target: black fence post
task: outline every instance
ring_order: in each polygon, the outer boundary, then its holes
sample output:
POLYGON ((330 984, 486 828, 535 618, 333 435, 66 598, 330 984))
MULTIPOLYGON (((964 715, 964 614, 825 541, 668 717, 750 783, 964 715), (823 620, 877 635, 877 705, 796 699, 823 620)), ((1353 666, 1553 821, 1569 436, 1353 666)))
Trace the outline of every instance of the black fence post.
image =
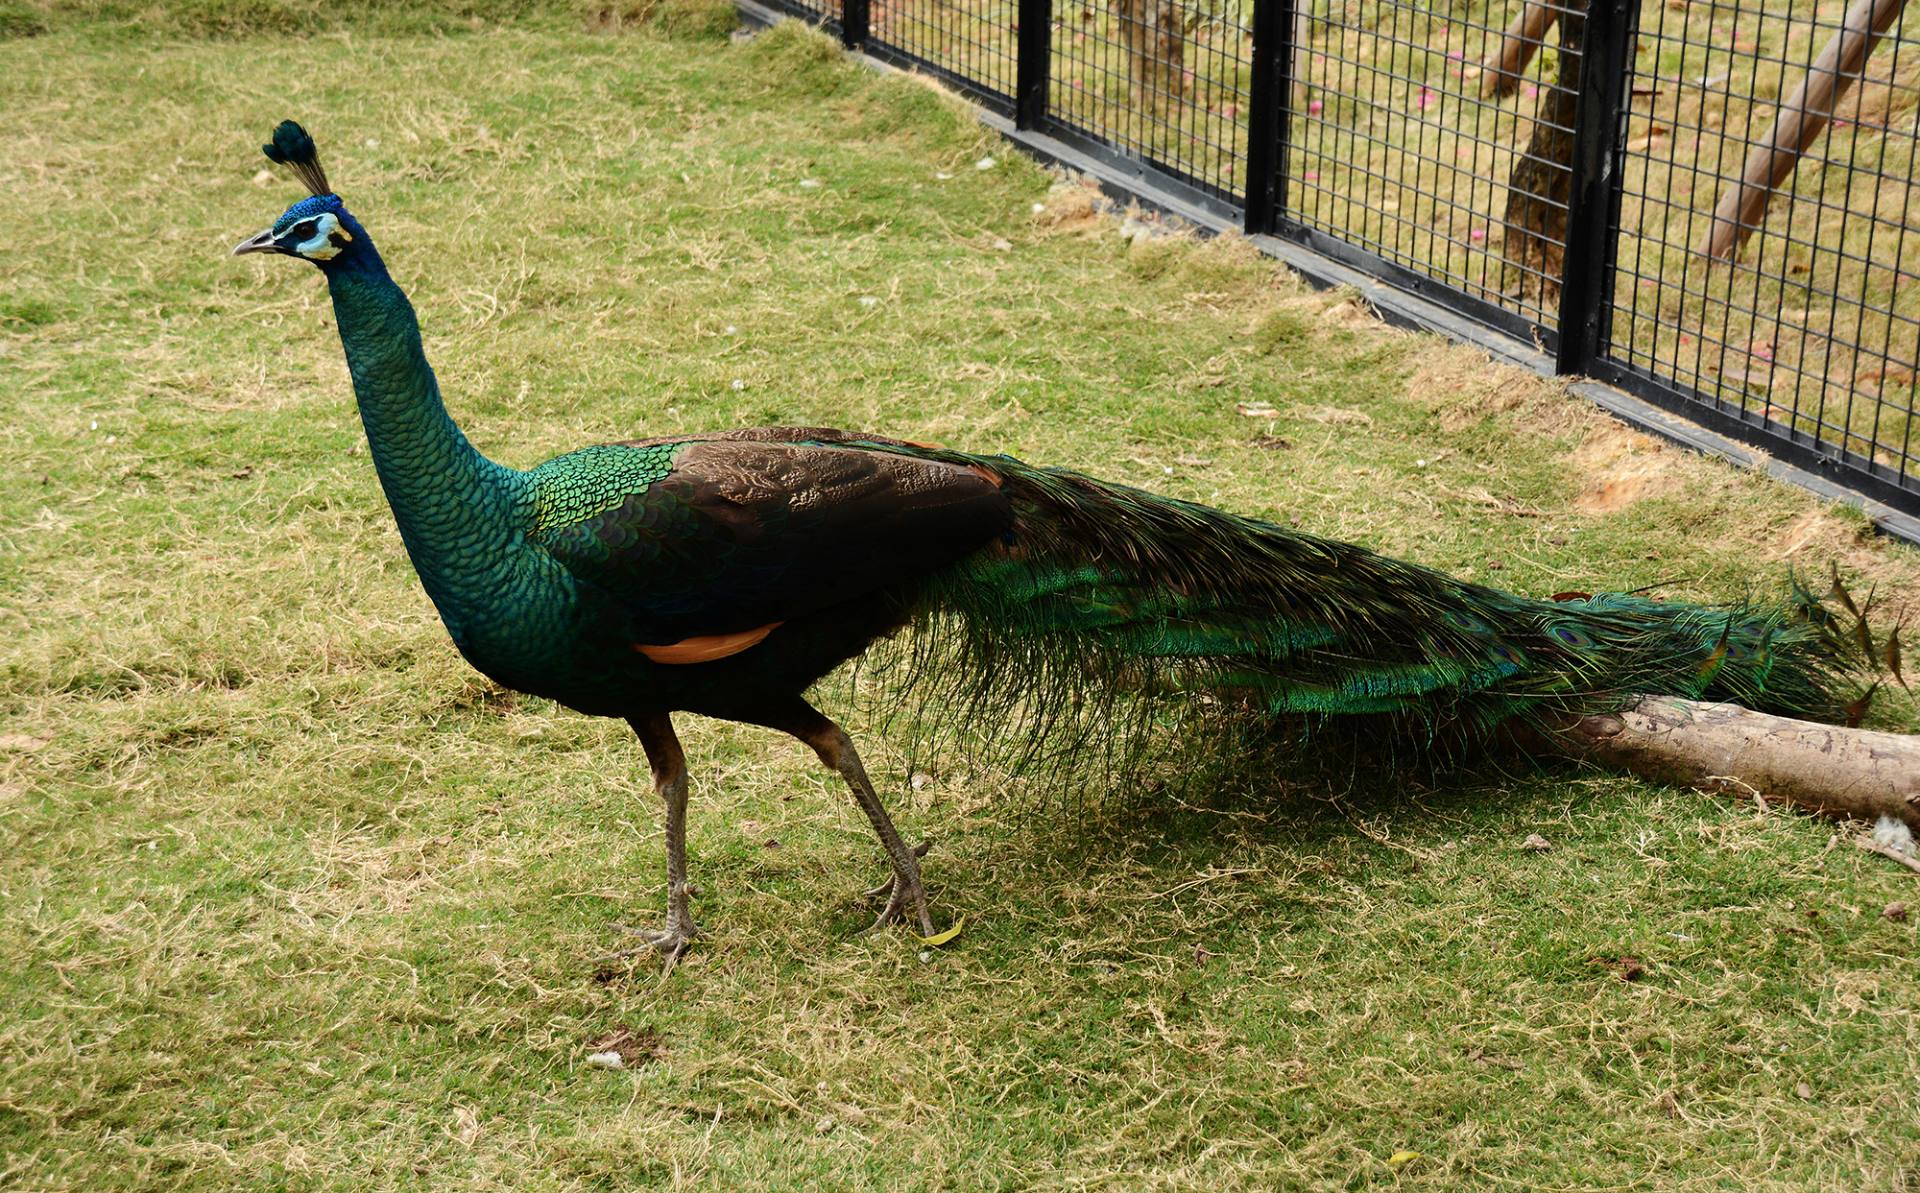
POLYGON ((841 37, 844 47, 855 50, 860 49, 868 39, 870 24, 870 0, 842 0, 841 27, 841 37))
POLYGON ((1611 324, 1612 285, 1617 245, 1616 225, 1622 186, 1624 116, 1634 55, 1639 0, 1588 0, 1580 69, 1580 89, 1574 134, 1559 317, 1559 339, 1555 370, 1561 374, 1586 374, 1606 346, 1611 324))
POLYGON ((1248 138, 1245 177, 1245 229, 1249 234, 1272 233, 1287 201, 1287 162, 1292 112, 1295 7, 1298 0, 1256 0, 1253 13, 1251 63, 1248 103, 1248 138))
POLYGON ((1015 125, 1020 130, 1038 130, 1043 128, 1047 119, 1053 0, 1019 0, 1016 19, 1018 23, 1015 101, 1015 125))

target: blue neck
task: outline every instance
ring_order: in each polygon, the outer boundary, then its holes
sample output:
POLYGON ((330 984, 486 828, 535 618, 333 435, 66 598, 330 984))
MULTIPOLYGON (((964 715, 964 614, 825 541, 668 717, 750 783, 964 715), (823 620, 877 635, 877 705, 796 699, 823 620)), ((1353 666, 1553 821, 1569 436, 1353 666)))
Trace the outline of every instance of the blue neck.
POLYGON ((431 598, 456 636, 489 595, 498 591, 517 538, 524 475, 491 462, 474 448, 448 415, 424 352, 413 308, 384 266, 370 239, 355 221, 351 248, 323 266, 372 458, 412 562, 431 598))

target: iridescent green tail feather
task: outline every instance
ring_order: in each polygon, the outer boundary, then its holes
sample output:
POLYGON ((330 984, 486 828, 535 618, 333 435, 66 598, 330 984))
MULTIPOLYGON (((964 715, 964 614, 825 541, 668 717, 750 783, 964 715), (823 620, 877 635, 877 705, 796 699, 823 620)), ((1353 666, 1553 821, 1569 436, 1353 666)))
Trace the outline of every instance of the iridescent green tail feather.
POLYGON ((1814 719, 1840 719, 1862 685, 1857 655, 1814 601, 1715 608, 1611 593, 1560 601, 1529 599, 1269 523, 1005 458, 926 450, 925 455, 988 470, 999 479, 1018 516, 1010 535, 938 576, 927 595, 927 619, 939 639, 961 643, 966 664, 943 670, 946 703, 968 702, 977 716, 1005 716, 1014 704, 1048 722, 1142 689, 1207 697, 1214 707, 1278 718, 1391 717, 1425 737, 1449 731, 1471 738, 1513 721, 1542 725, 1572 714, 1615 710, 1646 694, 1729 701, 1762 711, 1814 719))

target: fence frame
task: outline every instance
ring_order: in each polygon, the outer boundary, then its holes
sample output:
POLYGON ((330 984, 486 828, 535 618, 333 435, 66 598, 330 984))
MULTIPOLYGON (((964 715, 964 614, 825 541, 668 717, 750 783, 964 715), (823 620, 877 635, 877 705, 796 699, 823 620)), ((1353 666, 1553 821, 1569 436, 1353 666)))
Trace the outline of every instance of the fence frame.
POLYGON ((843 0, 839 21, 796 0, 735 0, 744 21, 764 26, 784 17, 797 17, 837 34, 846 47, 884 64, 932 75, 986 109, 981 118, 1035 157, 1089 174, 1112 193, 1156 207, 1211 231, 1241 230, 1315 284, 1356 286, 1388 320, 1466 341, 1538 372, 1574 378, 1574 389, 1642 430, 1774 475, 1826 497, 1859 505, 1887 533, 1920 544, 1920 475, 1906 475, 1802 431, 1747 411, 1731 412, 1712 396, 1610 355, 1613 294, 1620 240, 1629 92, 1642 0, 1590 0, 1585 22, 1558 327, 1548 327, 1294 218, 1288 204, 1290 136, 1295 119, 1296 15, 1303 0, 1255 0, 1247 113, 1247 166, 1240 203, 1223 197, 1175 167, 1128 153, 1055 117, 1050 106, 1054 0, 1017 0, 1016 79, 1011 95, 872 36, 870 0, 843 0))

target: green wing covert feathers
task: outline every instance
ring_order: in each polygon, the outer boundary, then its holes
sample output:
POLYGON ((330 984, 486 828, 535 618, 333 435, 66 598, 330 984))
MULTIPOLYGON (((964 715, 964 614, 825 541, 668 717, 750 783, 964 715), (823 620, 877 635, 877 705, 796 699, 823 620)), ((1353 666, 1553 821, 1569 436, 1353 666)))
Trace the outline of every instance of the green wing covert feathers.
POLYGON ((375 466, 414 565, 460 651, 491 678, 591 714, 627 717, 641 737, 666 807, 669 877, 668 923, 642 943, 674 958, 693 937, 684 854, 686 767, 669 718, 684 711, 766 726, 798 736, 846 780, 888 853, 893 872, 881 921, 905 916, 932 934, 916 856, 895 831, 846 735, 804 699, 815 681, 897 629, 916 625, 944 709, 1049 726, 1048 710, 1079 703, 1178 701, 1202 716, 1255 716, 1277 724, 1367 717, 1427 742, 1471 743, 1510 721, 1540 725, 1654 694, 1720 699, 1794 716, 1840 718, 1858 684, 1846 637, 1810 598, 1773 607, 1711 608, 1608 593, 1559 603, 1514 595, 1273 524, 1018 460, 823 429, 759 428, 584 448, 523 472, 487 461, 447 416, 410 307, 363 227, 327 188, 311 138, 290 121, 277 129, 268 156, 291 166, 314 193, 235 250, 306 257, 326 276, 375 466))

